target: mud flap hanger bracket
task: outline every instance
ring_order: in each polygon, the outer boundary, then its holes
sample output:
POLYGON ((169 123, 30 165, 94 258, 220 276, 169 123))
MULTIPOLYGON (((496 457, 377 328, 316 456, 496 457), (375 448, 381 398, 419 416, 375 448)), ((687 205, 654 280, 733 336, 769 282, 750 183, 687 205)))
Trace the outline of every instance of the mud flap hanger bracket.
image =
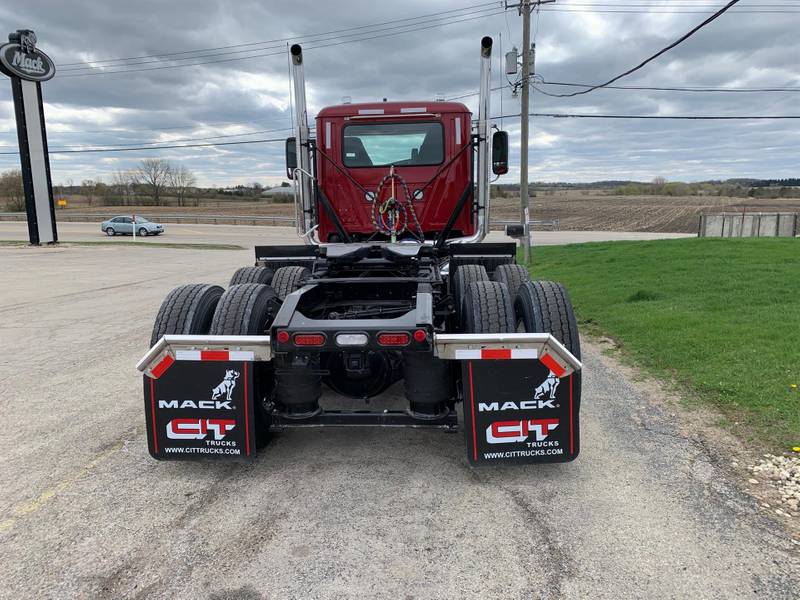
POLYGON ((582 363, 565 348, 561 342, 550 334, 542 333, 509 333, 501 334, 489 333, 487 334, 436 334, 434 338, 434 352, 438 358, 450 360, 493 359, 498 360, 521 359, 538 359, 560 378, 582 369, 582 363))
MULTIPOLYGON (((448 360, 489 359, 539 359, 560 377, 582 369, 582 364, 551 334, 525 333, 508 333, 504 334, 434 334, 434 353, 438 358, 448 360)), ((240 360, 259 362, 270 361, 273 357, 270 336, 180 335, 165 335, 155 344, 136 365, 137 369, 155 380, 177 360, 213 361, 240 360)))

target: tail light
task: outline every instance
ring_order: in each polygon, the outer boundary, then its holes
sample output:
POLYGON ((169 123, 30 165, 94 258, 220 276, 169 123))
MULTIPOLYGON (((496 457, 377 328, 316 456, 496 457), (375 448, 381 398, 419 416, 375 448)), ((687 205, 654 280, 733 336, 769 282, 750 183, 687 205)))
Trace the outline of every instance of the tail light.
POLYGON ((404 346, 410 344, 411 336, 405 332, 382 332, 377 337, 377 341, 380 346, 404 346))
POLYGON ((423 329, 419 329, 414 331, 413 336, 414 340, 419 343, 424 342, 427 340, 427 332, 423 329))
POLYGON ((299 333, 294 335, 293 341, 296 346, 321 346, 325 344, 326 336, 321 333, 305 333, 301 334, 299 333))

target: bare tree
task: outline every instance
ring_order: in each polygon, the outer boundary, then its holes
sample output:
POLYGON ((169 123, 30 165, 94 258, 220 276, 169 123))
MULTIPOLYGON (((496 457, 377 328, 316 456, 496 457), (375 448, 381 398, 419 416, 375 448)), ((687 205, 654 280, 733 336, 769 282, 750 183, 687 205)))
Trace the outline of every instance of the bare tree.
POLYGON ((100 191, 100 186, 103 185, 100 179, 96 180, 86 179, 88 180, 83 180, 81 184, 82 190, 85 195, 88 202, 88 206, 91 207, 93 206, 94 200, 100 191))
POLYGON ((122 197, 124 206, 130 205, 133 192, 133 187, 136 182, 136 178, 135 173, 129 170, 125 171, 121 170, 117 170, 112 177, 112 183, 115 193, 122 197))
POLYGON ((181 164, 171 168, 169 180, 178 201, 179 206, 184 206, 186 197, 187 191, 196 184, 196 177, 192 171, 181 164))
POLYGON ((22 175, 21 170, 10 170, 0 174, 0 197, 5 198, 6 202, 6 206, 9 211, 18 212, 25 210, 25 201, 22 175))
POLYGON ((156 206, 161 206, 161 193, 169 183, 172 168, 168 160, 157 158, 148 158, 141 161, 137 170, 137 174, 142 183, 149 187, 153 197, 156 206))

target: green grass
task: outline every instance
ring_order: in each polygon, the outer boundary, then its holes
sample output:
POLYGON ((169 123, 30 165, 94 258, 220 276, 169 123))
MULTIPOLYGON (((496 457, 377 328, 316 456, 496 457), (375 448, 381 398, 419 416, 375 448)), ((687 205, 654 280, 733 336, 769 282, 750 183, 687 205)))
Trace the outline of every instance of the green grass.
POLYGON ((558 280, 567 286, 584 332, 608 335, 619 344, 623 357, 659 377, 676 384, 688 404, 709 403, 722 410, 728 422, 745 441, 760 442, 777 449, 800 444, 800 239, 721 239, 699 238, 661 241, 592 243, 534 249, 532 271, 533 278, 558 280))
MULTIPOLYGON (((118 245, 142 247, 159 248, 192 249, 217 250, 241 250, 246 248, 239 245, 229 244, 182 243, 150 242, 116 241, 64 241, 59 244, 65 246, 114 246, 118 245)), ((0 240, 0 246, 28 246, 28 243, 24 241, 6 240, 0 240)))

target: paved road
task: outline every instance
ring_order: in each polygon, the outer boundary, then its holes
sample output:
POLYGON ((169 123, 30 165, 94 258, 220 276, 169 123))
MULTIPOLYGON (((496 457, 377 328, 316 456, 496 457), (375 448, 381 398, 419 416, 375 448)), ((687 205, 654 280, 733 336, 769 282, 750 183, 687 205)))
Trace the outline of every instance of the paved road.
POLYGON ((0 363, 0 413, 4 418, 0 456, 0 598, 470 598, 797 598, 800 593, 800 563, 785 534, 753 511, 754 503, 728 482, 717 461, 642 396, 592 348, 585 350, 585 392, 582 409, 583 454, 572 464, 484 470, 468 468, 461 434, 411 430, 297 430, 283 434, 250 464, 157 463, 146 454, 140 378, 132 366, 145 350, 154 312, 166 292, 176 284, 199 280, 224 284, 234 268, 250 261, 250 252, 123 247, 0 248, 0 332, 5 356, 0 363))
MULTIPOLYGON (((164 234, 157 237, 137 238, 137 240, 147 242, 199 243, 231 243, 253 248, 257 244, 299 243, 294 228, 277 226, 257 226, 166 224, 164 234)), ((534 244, 541 245, 564 244, 592 241, 664 239, 695 236, 686 234, 639 232, 547 231, 549 232, 533 232, 534 244)), ((108 239, 99 229, 99 224, 89 223, 60 223, 59 228, 59 236, 62 241, 89 241, 94 240, 131 241, 131 236, 116 236, 108 239)), ((24 222, 0 222, 0 240, 28 240, 27 226, 24 222)), ((487 241, 512 241, 501 232, 492 232, 487 241)))

